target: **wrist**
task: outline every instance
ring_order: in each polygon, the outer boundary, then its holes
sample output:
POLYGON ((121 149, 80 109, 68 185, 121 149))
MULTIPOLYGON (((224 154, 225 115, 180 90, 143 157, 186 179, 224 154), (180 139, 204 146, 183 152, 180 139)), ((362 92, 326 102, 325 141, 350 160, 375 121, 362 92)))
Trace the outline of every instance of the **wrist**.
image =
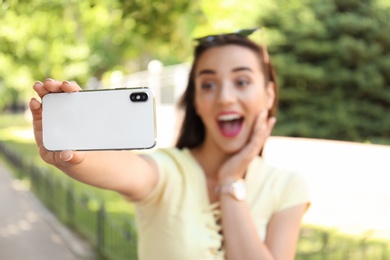
POLYGON ((219 195, 229 195, 233 197, 235 199, 239 201, 243 201, 245 199, 246 195, 246 185, 244 180, 243 179, 239 179, 237 180, 227 180, 223 182, 223 184, 217 186, 215 192, 219 195))

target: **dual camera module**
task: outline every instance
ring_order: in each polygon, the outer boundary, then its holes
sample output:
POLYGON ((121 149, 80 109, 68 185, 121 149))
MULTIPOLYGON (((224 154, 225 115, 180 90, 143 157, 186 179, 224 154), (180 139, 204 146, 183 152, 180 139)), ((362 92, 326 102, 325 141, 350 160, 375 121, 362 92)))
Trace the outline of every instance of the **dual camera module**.
POLYGON ((148 94, 144 92, 135 92, 130 94, 130 100, 134 102, 144 102, 148 100, 148 94))

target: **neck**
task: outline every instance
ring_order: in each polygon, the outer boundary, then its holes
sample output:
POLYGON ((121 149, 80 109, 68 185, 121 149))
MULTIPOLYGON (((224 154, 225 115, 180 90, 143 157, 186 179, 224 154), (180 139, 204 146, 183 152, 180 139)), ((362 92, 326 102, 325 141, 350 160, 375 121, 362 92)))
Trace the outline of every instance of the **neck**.
POLYGON ((201 145, 195 148, 191 149, 191 152, 194 157, 202 168, 205 174, 207 179, 212 180, 218 180, 218 171, 222 165, 231 155, 225 153, 219 149, 215 146, 209 144, 208 146, 206 142, 201 145))

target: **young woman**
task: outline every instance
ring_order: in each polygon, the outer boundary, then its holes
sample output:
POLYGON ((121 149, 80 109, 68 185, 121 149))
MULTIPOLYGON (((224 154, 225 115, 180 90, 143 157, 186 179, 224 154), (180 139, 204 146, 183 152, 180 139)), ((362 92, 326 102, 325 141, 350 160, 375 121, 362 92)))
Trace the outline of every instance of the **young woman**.
MULTIPOLYGON (((274 72, 265 49, 239 33, 203 37, 198 39, 188 85, 181 102, 185 112, 183 123, 176 147, 153 150, 140 156, 130 151, 80 152, 73 151, 49 152, 42 145, 41 103, 34 98, 29 105, 33 115, 34 133, 41 157, 48 163, 54 165, 71 177, 87 184, 118 192, 135 203, 139 243, 139 259, 195 259, 294 259, 301 221, 309 202, 305 182, 296 174, 267 166, 260 156, 266 138, 270 135, 275 122, 277 88, 274 72)), ((75 83, 46 79, 44 83, 36 82, 33 87, 41 98, 49 92, 72 92, 81 90, 75 83)))

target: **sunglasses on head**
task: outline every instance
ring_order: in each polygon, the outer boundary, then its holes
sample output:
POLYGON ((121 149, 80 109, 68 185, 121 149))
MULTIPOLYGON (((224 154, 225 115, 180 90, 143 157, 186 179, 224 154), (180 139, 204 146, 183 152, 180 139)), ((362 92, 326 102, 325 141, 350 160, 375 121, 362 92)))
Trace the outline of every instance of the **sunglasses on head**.
POLYGON ((226 36, 237 36, 246 38, 247 37, 254 33, 256 31, 260 29, 261 28, 255 28, 251 29, 245 29, 239 30, 231 33, 219 34, 209 35, 202 37, 193 39, 199 43, 210 43, 216 40, 221 37, 226 36))
MULTIPOLYGON (((231 33, 217 34, 204 36, 204 37, 197 38, 193 39, 199 43, 197 44, 207 43, 211 43, 211 44, 216 41, 222 37, 227 36, 234 36, 246 38, 255 32, 261 29, 262 28, 257 27, 256 28, 250 29, 242 29, 231 33)), ((262 47, 264 60, 266 64, 269 64, 269 56, 268 52, 267 47, 264 41, 263 40, 262 47)), ((264 37, 264 31, 263 33, 263 39, 264 37)))

